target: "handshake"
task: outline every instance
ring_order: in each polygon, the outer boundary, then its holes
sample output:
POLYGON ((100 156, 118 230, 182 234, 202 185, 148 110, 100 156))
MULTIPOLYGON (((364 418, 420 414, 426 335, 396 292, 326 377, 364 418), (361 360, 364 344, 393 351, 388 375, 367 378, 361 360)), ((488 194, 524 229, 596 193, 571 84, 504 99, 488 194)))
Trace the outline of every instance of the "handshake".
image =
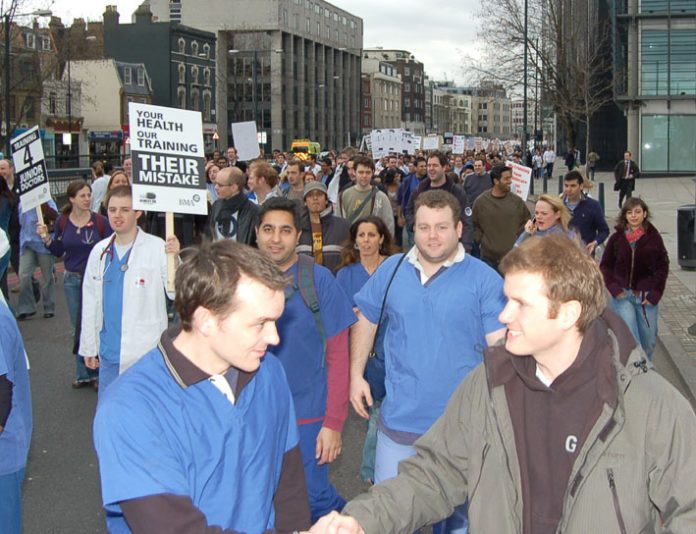
POLYGON ((340 514, 334 511, 320 519, 312 526, 308 532, 310 534, 364 534, 364 531, 355 519, 349 516, 340 514))

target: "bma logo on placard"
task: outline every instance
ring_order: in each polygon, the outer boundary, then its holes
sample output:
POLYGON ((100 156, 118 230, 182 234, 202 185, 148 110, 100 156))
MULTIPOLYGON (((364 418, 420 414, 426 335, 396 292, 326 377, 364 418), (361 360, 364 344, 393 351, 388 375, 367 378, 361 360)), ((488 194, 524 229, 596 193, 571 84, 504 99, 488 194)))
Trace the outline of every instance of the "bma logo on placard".
POLYGON ((179 205, 181 206, 194 207, 199 203, 201 198, 200 195, 196 194, 190 199, 186 198, 180 198, 179 201, 179 205))

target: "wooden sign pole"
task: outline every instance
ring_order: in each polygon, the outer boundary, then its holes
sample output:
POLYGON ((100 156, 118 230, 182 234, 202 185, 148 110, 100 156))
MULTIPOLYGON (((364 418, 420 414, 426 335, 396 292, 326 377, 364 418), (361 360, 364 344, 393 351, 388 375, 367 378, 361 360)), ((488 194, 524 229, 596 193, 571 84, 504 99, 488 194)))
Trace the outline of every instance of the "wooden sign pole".
MULTIPOLYGON (((175 288, 176 255, 173 253, 167 253, 167 291, 173 292, 175 288)), ((165 230, 167 239, 171 236, 175 235, 174 232, 174 216, 173 212, 166 212, 165 217, 165 230)))

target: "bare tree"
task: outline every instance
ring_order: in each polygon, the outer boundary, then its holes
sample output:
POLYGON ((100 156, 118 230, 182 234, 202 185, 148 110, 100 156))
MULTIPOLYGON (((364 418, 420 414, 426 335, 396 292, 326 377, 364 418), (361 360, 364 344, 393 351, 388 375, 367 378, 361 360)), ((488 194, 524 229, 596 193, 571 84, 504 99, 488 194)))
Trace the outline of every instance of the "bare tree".
POLYGON ((595 6, 598 0, 527 0, 529 15, 525 29, 524 0, 499 0, 493 3, 484 2, 478 14, 479 25, 478 38, 482 42, 481 57, 464 57, 465 70, 473 80, 492 80, 502 84, 513 93, 519 94, 524 83, 523 60, 526 40, 530 60, 527 80, 538 79, 540 83, 536 99, 553 110, 568 136, 568 143, 574 146, 577 140, 579 123, 587 124, 589 148, 589 128, 593 114, 612 98, 611 73, 609 61, 609 30, 605 22, 599 20, 595 6))

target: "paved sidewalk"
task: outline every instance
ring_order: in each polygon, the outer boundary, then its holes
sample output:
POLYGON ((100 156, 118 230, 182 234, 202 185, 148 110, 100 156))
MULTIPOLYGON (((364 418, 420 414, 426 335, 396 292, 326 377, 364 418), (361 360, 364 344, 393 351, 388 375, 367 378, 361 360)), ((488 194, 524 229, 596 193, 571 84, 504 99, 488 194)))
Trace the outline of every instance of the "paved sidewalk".
MULTIPOLYGON (((670 271, 665 292, 660 303, 658 333, 659 342, 670 357, 677 368, 692 395, 691 403, 696 406, 696 332, 689 334, 689 328, 696 324, 696 271, 686 271, 679 266, 677 252, 677 207, 695 203, 696 184, 691 176, 687 178, 653 178, 637 180, 634 196, 640 196, 645 200, 652 213, 652 223, 660 231, 669 254, 670 264, 670 271)), ((599 183, 604 183, 606 214, 610 229, 613 229, 615 219, 618 213, 618 193, 613 191, 614 178, 612 173, 596 173, 592 197, 599 199, 599 183)), ((549 190, 556 191, 558 186, 556 181, 549 185, 549 190)), ((558 171, 565 171, 563 164, 559 160, 558 171)))

